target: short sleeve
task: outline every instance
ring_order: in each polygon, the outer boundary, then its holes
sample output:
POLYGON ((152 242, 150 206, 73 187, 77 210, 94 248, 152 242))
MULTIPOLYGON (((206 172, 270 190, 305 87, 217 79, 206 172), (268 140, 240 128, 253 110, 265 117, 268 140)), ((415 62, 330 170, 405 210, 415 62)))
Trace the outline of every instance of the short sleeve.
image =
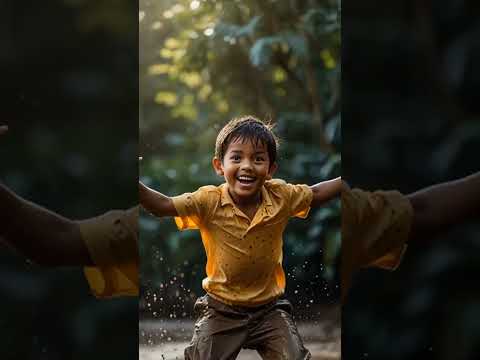
POLYGON ((401 256, 409 235, 413 214, 413 210, 407 198, 397 191, 379 191, 371 193, 356 189, 342 196, 342 216, 344 220, 342 229, 348 236, 350 244, 345 244, 347 249, 351 246, 359 256, 359 263, 360 267, 376 266, 389 269, 395 269, 401 260, 401 256), (345 203, 345 213, 343 208, 345 203))
POLYGON ((173 203, 177 211, 178 215, 175 219, 175 221, 179 230, 198 229, 203 222, 207 219, 211 205, 212 195, 215 196, 216 188, 212 186, 205 186, 192 193, 185 193, 181 195, 173 197, 172 198, 173 203))
POLYGON ((290 216, 293 217, 305 218, 309 215, 310 207, 313 197, 313 193, 310 186, 304 184, 300 185, 286 184, 289 200, 290 216))
POLYGON ((349 281, 353 272, 363 267, 376 267, 393 270, 399 265, 405 251, 413 216, 413 209, 408 199, 397 191, 384 191, 368 192, 355 189, 342 192, 342 280, 349 281))
POLYGON ((93 294, 100 298, 107 298, 117 296, 138 296, 138 257, 138 207, 123 211, 111 211, 101 216, 86 220, 77 222, 83 238, 95 266, 84 268, 84 272, 93 294))

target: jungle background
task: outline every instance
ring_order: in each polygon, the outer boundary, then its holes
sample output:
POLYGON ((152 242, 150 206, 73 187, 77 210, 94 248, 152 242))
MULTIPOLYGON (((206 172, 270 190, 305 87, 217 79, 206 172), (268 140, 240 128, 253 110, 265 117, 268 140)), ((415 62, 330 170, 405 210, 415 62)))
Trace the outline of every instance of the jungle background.
MULTIPOLYGON (((351 185, 371 190, 382 189, 396 189, 408 193, 432 184, 461 177, 479 170, 480 139, 479 106, 480 72, 480 5, 477 1, 367 1, 344 1, 342 12, 342 60, 343 118, 342 175, 351 185)), ((359 272, 342 312, 342 359, 477 359, 480 349, 480 312, 478 287, 480 243, 479 223, 477 219, 434 238, 426 238, 417 244, 410 244, 401 266, 393 273, 372 269, 359 272)))
MULTIPOLYGON (((0 123, 9 124, 9 132, 0 138, 0 180, 20 195, 71 218, 82 219, 100 214, 113 208, 128 208, 138 203, 137 179, 138 175, 138 3, 134 1, 84 1, 56 0, 45 2, 0 1, 0 66, 2 77, 0 84, 0 123)), ((0 356, 1 360, 18 359, 138 359, 138 299, 97 300, 91 294, 81 269, 46 269, 29 262, 2 244, 0 250, 0 356)))
MULTIPOLYGON (((277 133, 282 141, 279 160, 280 168, 276 176, 290 182, 311 184, 340 175, 341 160, 340 69, 340 1, 303 1, 271 0, 251 1, 177 0, 155 1, 141 0, 139 9, 140 33, 140 155, 144 157, 140 167, 141 180, 158 191, 171 196, 192 191, 203 185, 221 183, 211 166, 216 135, 223 125, 234 116, 252 114, 275 123, 277 133)), ((202 294, 201 281, 205 276, 205 256, 199 233, 194 231, 178 232, 172 219, 157 219, 143 212, 140 219, 141 281, 140 318, 140 342, 152 347, 161 346, 157 355, 172 356, 170 343, 177 341, 189 342, 192 334, 193 302, 202 294)), ((336 260, 340 249, 339 200, 312 212, 307 221, 293 220, 285 234, 284 261, 287 282, 286 297, 294 304, 296 320, 316 330, 308 332, 313 340, 334 342, 337 347, 333 356, 339 357, 339 288, 336 260), (319 340, 320 327, 325 335, 319 340)), ((148 348, 142 355, 148 358, 148 348)))

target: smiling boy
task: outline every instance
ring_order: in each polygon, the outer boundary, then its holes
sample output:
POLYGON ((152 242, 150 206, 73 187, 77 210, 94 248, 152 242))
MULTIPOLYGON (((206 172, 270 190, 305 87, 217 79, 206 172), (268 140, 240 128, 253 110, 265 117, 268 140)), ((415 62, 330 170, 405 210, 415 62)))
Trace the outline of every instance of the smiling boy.
POLYGON ((278 142, 270 126, 251 116, 231 120, 218 134, 213 165, 215 172, 224 178, 226 182, 218 186, 204 186, 193 192, 170 198, 139 183, 140 203, 146 210, 159 217, 174 216, 179 230, 199 228, 207 257, 206 276, 202 284, 207 294, 196 301, 195 310, 199 315, 192 340, 185 352, 185 359, 234 359, 242 348, 254 348, 266 359, 309 359, 310 354, 303 344, 292 318, 292 309, 288 300, 280 299, 285 289, 285 276, 282 266, 282 235, 290 217, 306 218, 310 208, 319 206, 338 195, 341 189, 340 178, 313 185, 294 185, 272 178, 277 168, 276 158, 278 142))

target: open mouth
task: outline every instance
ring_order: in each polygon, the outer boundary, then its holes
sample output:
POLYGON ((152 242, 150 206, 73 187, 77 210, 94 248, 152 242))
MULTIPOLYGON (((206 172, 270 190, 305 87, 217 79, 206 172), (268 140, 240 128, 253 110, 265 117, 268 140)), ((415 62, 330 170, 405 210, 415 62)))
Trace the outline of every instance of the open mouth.
POLYGON ((256 177, 248 176, 241 176, 237 177, 237 179, 241 184, 245 184, 246 185, 254 183, 256 181, 256 177))

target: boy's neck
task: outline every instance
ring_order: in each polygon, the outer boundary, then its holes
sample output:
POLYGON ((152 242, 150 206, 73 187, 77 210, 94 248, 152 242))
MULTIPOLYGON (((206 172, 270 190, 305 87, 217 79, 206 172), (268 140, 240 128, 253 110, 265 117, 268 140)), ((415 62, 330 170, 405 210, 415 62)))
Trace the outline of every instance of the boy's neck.
POLYGON ((262 198, 261 193, 260 191, 251 197, 250 197, 246 199, 241 199, 237 198, 231 193, 229 188, 227 188, 229 194, 234 203, 234 204, 240 208, 249 208, 258 206, 261 202, 262 198))

